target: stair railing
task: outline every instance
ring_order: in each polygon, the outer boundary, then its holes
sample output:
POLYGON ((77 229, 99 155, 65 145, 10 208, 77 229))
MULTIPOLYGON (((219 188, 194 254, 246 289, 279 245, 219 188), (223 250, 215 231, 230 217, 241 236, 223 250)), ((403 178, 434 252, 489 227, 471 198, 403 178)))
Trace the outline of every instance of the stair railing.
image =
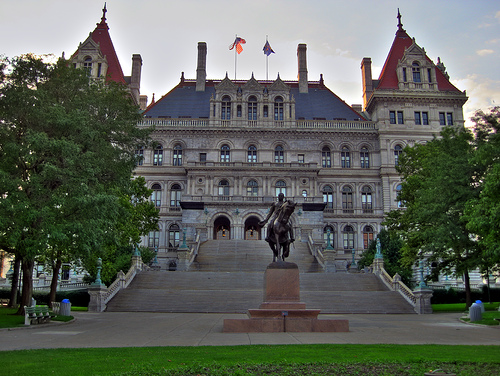
POLYGON ((412 305, 415 308, 417 304, 417 299, 411 289, 404 284, 401 279, 400 275, 397 272, 392 278, 383 267, 379 267, 374 269, 374 274, 378 275, 382 282, 392 291, 396 291, 402 295, 408 303, 412 305))
POLYGON ((308 245, 308 249, 311 255, 314 256, 317 261, 321 266, 323 268, 325 268, 325 261, 324 256, 322 250, 322 246, 320 245, 316 245, 313 240, 311 235, 309 235, 307 245, 308 245))

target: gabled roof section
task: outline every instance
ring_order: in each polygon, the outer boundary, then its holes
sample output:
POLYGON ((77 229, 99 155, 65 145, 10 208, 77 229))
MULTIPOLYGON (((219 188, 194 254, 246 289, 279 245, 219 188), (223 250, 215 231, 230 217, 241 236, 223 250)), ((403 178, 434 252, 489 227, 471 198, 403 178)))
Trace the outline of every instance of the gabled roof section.
MULTIPOLYGON (((90 36, 90 37, 100 48, 102 55, 106 57, 108 65, 107 76, 108 76, 107 80, 115 81, 116 82, 126 84, 123 72, 109 33, 109 28, 107 24, 105 15, 107 11, 106 4, 103 9, 103 15, 100 22, 90 36)), ((78 54, 78 50, 74 55, 74 56, 78 54)))
MULTIPOLYGON (((420 49, 413 39, 408 35, 401 22, 401 15, 398 8, 398 28, 392 45, 378 80, 378 84, 375 88, 375 90, 393 90, 398 89, 398 84, 397 67, 400 60, 404 57, 406 50, 410 48, 413 44, 420 49)), ((451 84, 442 71, 434 66, 436 73, 436 77, 438 85, 438 90, 443 91, 461 91, 451 84)), ((432 60, 425 54, 425 58, 432 63, 432 60)))

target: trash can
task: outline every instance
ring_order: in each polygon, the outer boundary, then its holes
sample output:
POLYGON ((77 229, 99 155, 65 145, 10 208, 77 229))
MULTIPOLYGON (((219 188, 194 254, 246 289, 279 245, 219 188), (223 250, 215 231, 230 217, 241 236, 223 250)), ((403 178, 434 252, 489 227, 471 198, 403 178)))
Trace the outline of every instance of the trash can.
POLYGON ((479 305, 481 308, 481 312, 484 313, 485 311, 484 305, 482 301, 480 300, 476 300, 476 302, 475 303, 479 305))
POLYGON ((64 299, 61 301, 60 308, 60 313, 58 313, 62 316, 70 316, 71 314, 71 304, 69 300, 70 299, 64 299))
POLYGON ((479 321, 482 320, 482 313, 480 304, 474 303, 470 306, 469 311, 469 317, 471 322, 479 321))

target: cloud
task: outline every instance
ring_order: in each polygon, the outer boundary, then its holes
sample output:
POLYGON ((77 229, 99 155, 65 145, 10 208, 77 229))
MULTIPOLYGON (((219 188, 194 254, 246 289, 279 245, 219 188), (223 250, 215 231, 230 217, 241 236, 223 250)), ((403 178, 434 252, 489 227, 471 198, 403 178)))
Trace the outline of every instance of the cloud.
POLYGON ((497 11, 495 15, 495 19, 496 17, 500 22, 500 11, 497 11))
POLYGON ((464 112, 464 118, 466 121, 466 126, 472 126, 470 119, 477 110, 481 110, 486 111, 492 107, 500 105, 500 81, 490 80, 492 79, 476 74, 472 75, 469 75, 464 79, 453 81, 453 84, 462 90, 466 90, 469 98, 463 108, 464 112))
POLYGON ((484 49, 476 51, 476 54, 480 56, 486 56, 494 53, 494 50, 488 49, 484 49))

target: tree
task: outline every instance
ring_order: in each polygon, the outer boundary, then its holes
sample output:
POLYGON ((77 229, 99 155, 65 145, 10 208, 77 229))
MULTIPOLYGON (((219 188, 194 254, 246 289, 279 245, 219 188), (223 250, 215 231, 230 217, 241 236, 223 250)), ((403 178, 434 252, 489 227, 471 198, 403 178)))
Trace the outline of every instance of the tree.
MULTIPOLYGON (((392 233, 385 229, 382 229, 377 236, 380 241, 384 264, 384 268, 390 276, 394 276, 397 272, 401 277, 402 281, 409 287, 411 284, 412 271, 411 267, 403 266, 401 262, 402 257, 401 250, 403 245, 402 241, 397 233, 392 233)), ((358 263, 359 267, 362 268, 372 265, 376 251, 376 241, 372 241, 367 250, 364 251, 362 256, 358 263)))
POLYGON ((120 197, 127 192, 135 163, 135 150, 138 145, 147 145, 149 130, 136 128, 140 115, 124 85, 88 78, 84 71, 75 69, 62 58, 56 64, 47 63, 40 57, 25 55, 11 60, 3 59, 0 77, 0 198, 0 235, 4 244, 14 251, 16 257, 22 258, 23 286, 19 313, 29 304, 32 294, 32 273, 35 259, 49 250, 57 252, 70 251, 72 258, 84 257, 117 239, 117 231, 121 213, 120 197))
POLYGON ((418 145, 405 149, 397 168, 402 177, 402 187, 399 198, 407 208, 391 211, 388 215, 385 223, 390 230, 398 231, 402 237, 404 244, 402 249, 403 261, 406 265, 412 265, 419 259, 426 259, 434 264, 436 272, 464 276, 467 305, 471 304, 469 277, 469 271, 477 267, 481 262, 481 252, 474 235, 469 229, 463 213, 469 201, 477 196, 478 191, 474 183, 474 168, 470 161, 474 151, 471 133, 464 129, 445 128, 439 137, 424 145, 418 145))
POLYGON ((468 229, 478 235, 478 241, 484 250, 484 268, 486 272, 498 267, 500 263, 500 107, 495 107, 488 112, 478 111, 473 119, 475 123, 474 131, 475 135, 474 145, 475 151, 472 161, 475 168, 474 183, 481 192, 468 203, 465 216, 468 221, 468 229))

